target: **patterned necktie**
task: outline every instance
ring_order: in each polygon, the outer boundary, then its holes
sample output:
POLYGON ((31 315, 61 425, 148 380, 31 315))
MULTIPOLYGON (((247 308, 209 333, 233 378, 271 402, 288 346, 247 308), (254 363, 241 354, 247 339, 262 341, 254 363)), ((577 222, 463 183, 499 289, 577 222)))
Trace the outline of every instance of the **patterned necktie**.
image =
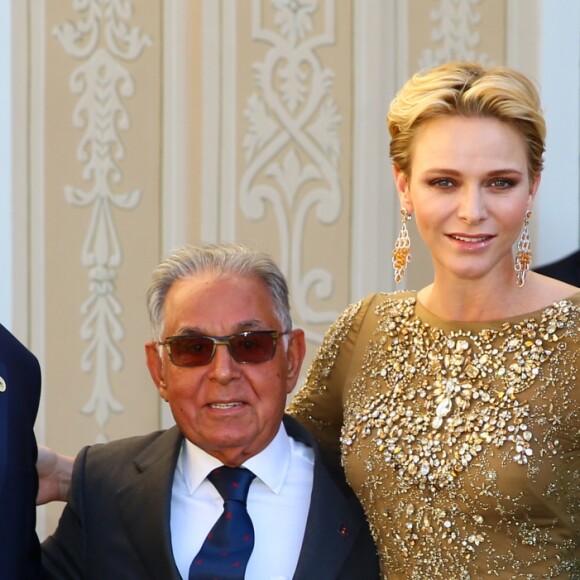
POLYGON ((231 468, 223 466, 214 470, 208 475, 208 479, 216 488, 224 500, 224 512, 213 526, 199 552, 194 559, 190 567, 189 580, 243 580, 245 571, 254 544, 254 531, 251 519, 246 508, 246 503, 249 487, 255 476, 252 472, 244 468, 231 468))

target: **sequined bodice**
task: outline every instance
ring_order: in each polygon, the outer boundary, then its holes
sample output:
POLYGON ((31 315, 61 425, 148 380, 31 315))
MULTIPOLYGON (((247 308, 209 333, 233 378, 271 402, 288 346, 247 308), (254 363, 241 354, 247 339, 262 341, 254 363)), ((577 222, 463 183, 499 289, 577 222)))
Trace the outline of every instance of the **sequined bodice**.
POLYGON ((291 410, 298 418, 328 433, 337 433, 333 424, 340 420, 343 460, 349 481, 361 499, 374 533, 386 578, 477 578, 485 576, 511 578, 580 577, 580 379, 578 372, 580 353, 580 301, 564 301, 526 317, 487 324, 451 324, 440 321, 422 309, 413 294, 380 295, 350 308, 329 332, 311 368, 305 389, 295 397, 291 410), (331 408, 344 404, 344 417, 331 408))

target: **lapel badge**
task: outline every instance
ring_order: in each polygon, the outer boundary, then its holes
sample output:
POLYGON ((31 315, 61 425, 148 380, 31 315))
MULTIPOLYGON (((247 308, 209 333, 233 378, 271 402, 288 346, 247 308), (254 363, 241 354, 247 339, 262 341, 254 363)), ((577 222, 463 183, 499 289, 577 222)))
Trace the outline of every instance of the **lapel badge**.
POLYGON ((0 392, 2 392, 6 391, 6 383, 3 377, 0 376, 0 392))
POLYGON ((340 535, 344 538, 348 537, 349 535, 349 531, 346 525, 344 524, 343 524, 339 527, 338 531, 340 535))

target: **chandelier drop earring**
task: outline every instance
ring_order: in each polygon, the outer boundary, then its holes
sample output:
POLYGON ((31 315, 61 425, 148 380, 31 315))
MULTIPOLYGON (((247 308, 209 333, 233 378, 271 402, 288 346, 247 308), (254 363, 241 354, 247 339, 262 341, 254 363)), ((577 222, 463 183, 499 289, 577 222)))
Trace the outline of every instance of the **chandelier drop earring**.
POLYGON ((404 208, 400 211, 402 218, 402 226, 395 243, 394 249, 392 253, 392 262, 394 270, 394 275, 396 283, 400 282, 405 274, 406 268, 411 258, 410 247, 410 239, 406 224, 411 218, 411 216, 404 208))
POLYGON ((529 231, 528 227, 532 212, 528 210, 526 215, 521 233, 517 245, 514 268, 516 273, 516 283, 518 287, 524 287, 527 272, 530 268, 532 255, 531 248, 529 231))

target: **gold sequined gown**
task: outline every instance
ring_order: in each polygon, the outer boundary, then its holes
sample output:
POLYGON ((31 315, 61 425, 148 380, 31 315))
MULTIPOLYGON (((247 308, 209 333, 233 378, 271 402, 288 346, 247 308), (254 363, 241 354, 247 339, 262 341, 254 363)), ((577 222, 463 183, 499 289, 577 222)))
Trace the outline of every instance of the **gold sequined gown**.
POLYGON ((323 443, 336 448, 340 443, 346 475, 365 508, 378 548, 384 577, 400 579, 580 578, 580 292, 543 310, 510 319, 481 323, 444 322, 425 310, 414 293, 376 294, 350 306, 329 330, 312 365, 305 385, 292 402, 289 412, 313 430, 323 443))

